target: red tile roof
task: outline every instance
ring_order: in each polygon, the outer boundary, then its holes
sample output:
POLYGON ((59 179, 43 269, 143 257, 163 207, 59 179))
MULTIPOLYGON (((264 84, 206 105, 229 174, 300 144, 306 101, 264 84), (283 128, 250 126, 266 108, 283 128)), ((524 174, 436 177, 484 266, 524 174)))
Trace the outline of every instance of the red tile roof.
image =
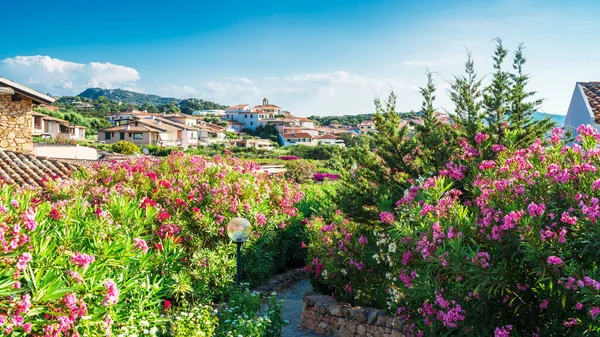
POLYGON ((339 139, 339 138, 331 134, 327 134, 317 137, 317 139, 339 139))
POLYGON ((38 157, 32 154, 28 154, 0 149, 0 184, 5 183, 18 185, 22 187, 42 187, 44 180, 60 178, 63 179, 69 178, 71 172, 77 170, 80 166, 44 157, 38 157))
POLYGON ((590 82, 586 83, 580 83, 583 89, 583 91, 591 108, 591 111, 593 114, 597 123, 600 123, 600 82, 590 82))
POLYGON ((287 138, 312 138, 314 137, 307 133, 303 133, 299 132, 298 133, 288 134, 283 134, 282 137, 287 138))

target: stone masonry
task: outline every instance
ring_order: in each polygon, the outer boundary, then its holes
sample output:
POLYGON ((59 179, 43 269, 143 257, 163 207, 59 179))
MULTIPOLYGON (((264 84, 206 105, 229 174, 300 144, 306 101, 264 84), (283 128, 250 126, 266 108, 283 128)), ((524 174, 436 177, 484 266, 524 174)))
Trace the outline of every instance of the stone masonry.
POLYGON ((33 128, 32 113, 32 109, 33 103, 31 99, 23 96, 20 101, 12 101, 12 96, 8 95, 0 95, 0 148, 29 153, 33 153, 32 126, 33 128))
POLYGON ((330 335, 344 337, 359 336, 382 337, 405 337, 407 330, 404 321, 385 313, 385 311, 373 308, 363 307, 353 307, 344 303, 339 303, 328 296, 312 292, 308 292, 303 295, 304 307, 302 313, 301 325, 303 329, 310 330, 320 335, 330 335))

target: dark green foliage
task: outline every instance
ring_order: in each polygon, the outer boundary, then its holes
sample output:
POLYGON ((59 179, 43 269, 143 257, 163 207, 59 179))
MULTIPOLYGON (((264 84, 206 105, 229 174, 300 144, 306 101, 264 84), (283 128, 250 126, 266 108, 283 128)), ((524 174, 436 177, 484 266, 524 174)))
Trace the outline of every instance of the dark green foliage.
POLYGON ((311 116, 310 119, 314 121, 316 125, 328 126, 331 124, 339 124, 349 126, 355 126, 365 120, 370 120, 373 116, 373 114, 360 114, 356 115, 352 115, 332 116, 311 116))
POLYGON ((345 150, 345 149, 337 146, 325 145, 310 146, 300 145, 297 145, 289 147, 290 155, 300 157, 298 158, 313 160, 330 160, 337 156, 341 155, 345 150))
POLYGON ((433 82, 431 71, 426 70, 427 82, 426 86, 420 89, 423 99, 421 114, 423 124, 415 125, 416 133, 415 138, 419 145, 418 150, 419 156, 422 163, 421 174, 431 175, 437 173, 437 170, 448 162, 454 150, 453 145, 456 139, 455 132, 449 125, 441 123, 438 118, 434 107, 436 86, 433 82))
POLYGON ((88 128, 86 133, 89 135, 93 135, 97 134, 97 130, 101 128, 105 128, 110 126, 110 124, 105 118, 92 116, 78 113, 73 111, 62 112, 54 111, 44 108, 40 108, 35 110, 46 115, 68 121, 70 125, 75 125, 84 126, 88 128))
POLYGON ((379 98, 375 100, 376 113, 373 118, 376 132, 368 136, 362 136, 361 143, 347 150, 344 170, 341 170, 341 177, 342 187, 337 196, 337 201, 343 211, 357 217, 366 218, 374 216, 373 211, 381 207, 390 207, 391 200, 399 199, 408 185, 406 172, 411 172, 418 167, 417 163, 411 156, 415 149, 415 143, 408 136, 408 126, 400 127, 401 116, 396 112, 396 95, 392 92, 384 104, 379 98))
POLYGON ((140 151, 139 147, 132 143, 125 141, 119 141, 119 142, 112 144, 111 149, 112 147, 112 151, 117 153, 130 155, 135 154, 140 152, 140 151))
POLYGON ((200 99, 194 98, 190 98, 188 99, 182 100, 179 104, 182 113, 187 114, 191 114, 195 111, 208 110, 225 110, 226 106, 212 102, 200 99))
POLYGON ((274 124, 268 124, 264 126, 263 125, 259 125, 254 131, 252 134, 257 137, 264 139, 268 139, 275 142, 278 142, 278 133, 274 124))

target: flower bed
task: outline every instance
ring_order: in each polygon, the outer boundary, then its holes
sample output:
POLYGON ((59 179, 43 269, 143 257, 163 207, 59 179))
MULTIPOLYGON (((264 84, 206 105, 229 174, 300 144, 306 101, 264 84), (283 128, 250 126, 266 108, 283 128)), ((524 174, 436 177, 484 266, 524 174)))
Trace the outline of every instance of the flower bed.
POLYGON ((312 179, 316 182, 321 182, 325 180, 335 180, 339 179, 340 176, 336 174, 326 173, 317 173, 313 175, 312 179))
POLYGON ((299 157, 291 155, 287 155, 283 156, 277 157, 279 158, 277 159, 289 161, 290 160, 298 160, 299 158, 299 157))
POLYGON ((573 336, 596 335, 600 332, 600 273, 597 267, 600 251, 597 247, 600 237, 599 221, 600 152, 596 147, 600 135, 590 127, 581 127, 578 142, 568 147, 561 138, 562 130, 553 131, 550 143, 545 145, 538 141, 528 148, 512 151, 487 143, 479 136, 479 144, 498 153, 495 160, 481 160, 479 156, 485 149, 475 149, 435 177, 424 179, 410 189, 391 212, 382 212, 379 219, 370 224, 357 224, 338 214, 327 220, 316 218, 310 220, 309 269, 321 291, 334 294, 338 299, 387 309, 407 321, 414 335, 468 334, 506 336, 573 336), (465 172, 476 172, 471 182, 465 172))
MULTIPOLYGON (((127 336, 146 332, 153 335, 173 334, 168 318, 179 311, 202 310, 203 305, 230 297, 235 273, 235 250, 224 231, 228 220, 240 216, 250 219, 253 225, 253 236, 244 246, 243 279, 255 284, 285 268, 293 253, 281 247, 299 246, 299 242, 286 242, 296 237, 286 234, 297 212, 294 205, 303 197, 299 188, 279 178, 267 177, 257 172, 258 166, 233 159, 209 158, 175 153, 161 161, 144 157, 131 161, 115 162, 106 166, 99 165, 89 172, 82 172, 74 181, 48 181, 44 191, 18 191, 6 186, 0 189, 0 239, 3 249, 0 273, 0 327, 5 334, 17 336, 27 334, 50 336, 98 336, 110 333, 127 336)), ((248 328, 270 329, 267 322, 253 324, 256 313, 247 310, 248 328)), ((209 325, 196 328, 201 331, 211 331, 209 325)), ((224 330, 217 335, 228 335, 224 330)))

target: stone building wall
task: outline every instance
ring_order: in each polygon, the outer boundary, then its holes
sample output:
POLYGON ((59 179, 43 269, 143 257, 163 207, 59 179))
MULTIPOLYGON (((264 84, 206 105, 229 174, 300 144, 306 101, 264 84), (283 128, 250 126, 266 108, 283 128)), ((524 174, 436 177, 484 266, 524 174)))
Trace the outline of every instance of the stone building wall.
POLYGON ((351 307, 349 304, 339 303, 328 296, 310 292, 304 294, 303 298, 304 302, 304 307, 302 312, 301 327, 321 335, 329 335, 343 337, 359 336, 382 337, 406 337, 407 328, 402 320, 387 314, 382 310, 365 307, 351 307))
POLYGON ((12 96, 8 95, 0 95, 0 148, 16 151, 31 153, 33 150, 32 129, 33 125, 32 116, 32 110, 33 104, 31 99, 23 96, 20 101, 12 101, 12 96))

